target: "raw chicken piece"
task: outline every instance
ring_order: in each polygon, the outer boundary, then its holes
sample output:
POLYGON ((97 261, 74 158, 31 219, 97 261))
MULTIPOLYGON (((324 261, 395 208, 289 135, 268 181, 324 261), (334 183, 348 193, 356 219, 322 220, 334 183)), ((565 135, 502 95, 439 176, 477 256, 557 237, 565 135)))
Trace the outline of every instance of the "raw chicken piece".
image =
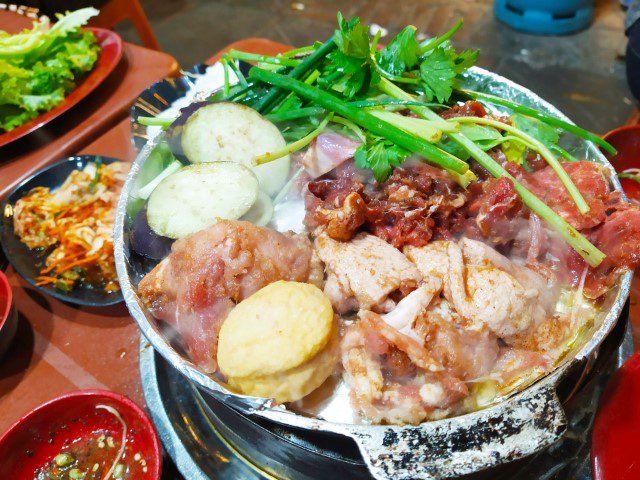
POLYGON ((497 336, 508 342, 512 340, 516 342, 523 333, 535 328, 546 317, 546 309, 552 305, 552 295, 545 279, 528 268, 517 265, 490 247, 480 242, 464 238, 458 243, 450 241, 433 242, 423 247, 406 247, 404 251, 408 258, 414 261, 424 278, 443 282, 444 296, 457 313, 468 323, 467 327, 480 332, 486 324, 497 336))
POLYGON ((554 290, 547 279, 538 273, 531 269, 517 264, 501 254, 490 246, 479 241, 466 238, 462 238, 459 243, 465 259, 465 263, 475 265, 492 265, 502 270, 511 275, 522 285, 536 290, 540 298, 542 306, 546 309, 550 308, 555 301, 554 290))
POLYGON ((442 283, 449 269, 449 265, 447 248, 450 241, 433 241, 423 247, 405 246, 403 252, 416 266, 426 281, 442 283))
POLYGON ((384 312, 391 310, 395 304, 388 296, 397 289, 406 290, 413 290, 422 278, 416 267, 399 251, 376 236, 361 232, 348 242, 336 241, 323 232, 315 240, 314 246, 319 257, 324 262, 327 275, 325 290, 338 314, 359 308, 384 312))
POLYGON ((479 331, 465 329, 464 323, 460 317, 439 294, 443 283, 435 276, 430 278, 431 282, 422 285, 401 300, 391 312, 382 315, 369 311, 360 310, 358 323, 347 330, 343 344, 343 363, 355 407, 374 422, 405 423, 418 423, 426 419, 436 419, 451 414, 458 401, 469 393, 463 380, 473 380, 487 375, 493 370, 499 351, 498 338, 486 327, 479 331))
POLYGON ((366 312, 358 322, 347 329, 342 345, 342 360, 345 371, 345 377, 351 388, 352 400, 355 406, 366 418, 375 423, 410 424, 418 424, 423 421, 442 418, 450 414, 459 400, 468 394, 467 386, 456 378, 443 371, 432 372, 409 362, 405 375, 393 374, 391 362, 394 356, 414 357, 418 346, 416 341, 396 331, 392 341, 384 336, 394 329, 385 324, 380 316, 372 312, 366 312))
POLYGON ((445 296, 459 314, 471 322, 475 329, 480 330, 485 324, 498 336, 505 339, 531 328, 538 312, 544 316, 544 312, 538 304, 538 291, 534 289, 524 288, 513 276, 485 261, 479 265, 465 265, 460 247, 452 242, 448 247, 449 263, 449 270, 445 283, 445 296))
POLYGON ((410 361, 416 366, 424 370, 431 372, 441 371, 444 369, 441 364, 434 359, 425 347, 422 339, 416 339, 415 336, 409 336, 401 332, 392 326, 380 315, 372 311, 361 310, 359 313, 360 321, 371 330, 377 332, 388 343, 394 345, 399 349, 406 354, 410 361))
POLYGON ((414 329, 422 339, 430 354, 452 374, 458 378, 465 380, 473 380, 486 375, 493 369, 498 356, 499 348, 498 340, 495 334, 486 327, 478 331, 465 328, 464 322, 444 298, 437 298, 431 304, 424 315, 417 319, 414 329))
POLYGON ((228 221, 224 220, 207 229, 195 233, 175 242, 171 254, 142 279, 138 288, 138 294, 156 318, 174 325, 187 347, 193 361, 208 373, 218 370, 216 361, 218 332, 228 313, 234 305, 268 284, 278 280, 307 281, 312 270, 311 260, 312 252, 311 244, 306 237, 290 234, 284 234, 243 221, 228 221))
POLYGON ((374 320, 381 318, 387 325, 377 325, 378 333, 395 345, 404 340, 398 336, 397 332, 417 342, 420 349, 419 358, 429 358, 428 363, 423 364, 411 355, 413 344, 405 340, 403 348, 414 364, 430 371, 440 371, 445 369, 458 378, 472 380, 485 375, 493 369, 499 350, 498 340, 495 334, 486 327, 478 331, 466 328, 463 320, 451 307, 447 301, 439 296, 442 283, 438 283, 437 289, 425 283, 401 300, 391 312, 379 316, 371 312, 360 312, 360 316, 366 316, 374 320))
POLYGON ((441 291, 441 282, 436 281, 431 284, 426 284, 419 287, 404 298, 397 305, 392 311, 380 316, 386 324, 403 334, 415 340, 421 344, 424 342, 424 335, 419 334, 414 328, 415 321, 425 314, 427 308, 433 299, 441 291))

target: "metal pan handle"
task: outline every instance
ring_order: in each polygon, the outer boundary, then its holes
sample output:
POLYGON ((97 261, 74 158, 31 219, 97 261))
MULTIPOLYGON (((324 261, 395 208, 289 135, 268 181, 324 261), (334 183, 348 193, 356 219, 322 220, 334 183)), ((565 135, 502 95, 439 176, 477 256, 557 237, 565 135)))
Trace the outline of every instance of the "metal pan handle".
POLYGON ((434 479, 454 477, 475 472, 530 455, 550 445, 560 439, 566 428, 566 417, 556 393, 556 374, 546 379, 505 402, 484 410, 455 418, 425 423, 415 427, 370 427, 345 426, 343 432, 355 440, 373 476, 378 480, 423 479, 434 479))

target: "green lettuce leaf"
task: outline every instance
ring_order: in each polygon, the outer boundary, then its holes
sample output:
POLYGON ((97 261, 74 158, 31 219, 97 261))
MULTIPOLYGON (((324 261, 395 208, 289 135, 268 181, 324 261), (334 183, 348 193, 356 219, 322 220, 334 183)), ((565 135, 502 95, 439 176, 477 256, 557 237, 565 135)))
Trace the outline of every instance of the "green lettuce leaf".
POLYGON ((59 17, 59 21, 51 28, 47 21, 36 22, 31 30, 26 30, 16 35, 0 35, 0 130, 9 131, 36 117, 41 113, 50 110, 60 103, 68 93, 75 88, 78 77, 87 73, 93 68, 99 56, 100 48, 93 33, 79 29, 90 17, 98 13, 94 8, 86 8, 59 17))

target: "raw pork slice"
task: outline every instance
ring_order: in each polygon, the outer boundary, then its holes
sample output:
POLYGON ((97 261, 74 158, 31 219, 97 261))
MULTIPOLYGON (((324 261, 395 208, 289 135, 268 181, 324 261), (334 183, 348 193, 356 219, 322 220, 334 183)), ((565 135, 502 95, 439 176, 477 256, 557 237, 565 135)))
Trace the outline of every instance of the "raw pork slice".
POLYGON ((156 318, 172 324, 182 337, 193 361, 205 371, 211 373, 217 370, 216 360, 218 335, 221 325, 234 305, 268 284, 278 280, 307 281, 312 271, 312 249, 309 240, 302 236, 281 233, 242 221, 221 221, 211 227, 195 233, 174 243, 171 254, 141 280, 138 290, 138 294, 156 318))

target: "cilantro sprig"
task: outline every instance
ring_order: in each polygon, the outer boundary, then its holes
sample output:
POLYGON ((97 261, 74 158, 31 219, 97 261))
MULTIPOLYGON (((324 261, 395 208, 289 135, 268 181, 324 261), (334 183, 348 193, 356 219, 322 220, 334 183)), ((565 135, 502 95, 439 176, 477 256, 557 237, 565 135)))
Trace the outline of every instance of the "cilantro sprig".
POLYGON ((355 164, 358 168, 369 169, 373 172, 374 178, 379 182, 385 181, 390 175, 394 167, 401 165, 404 160, 409 156, 410 152, 381 137, 370 135, 366 137, 366 142, 360 145, 356 150, 354 157, 355 164))

